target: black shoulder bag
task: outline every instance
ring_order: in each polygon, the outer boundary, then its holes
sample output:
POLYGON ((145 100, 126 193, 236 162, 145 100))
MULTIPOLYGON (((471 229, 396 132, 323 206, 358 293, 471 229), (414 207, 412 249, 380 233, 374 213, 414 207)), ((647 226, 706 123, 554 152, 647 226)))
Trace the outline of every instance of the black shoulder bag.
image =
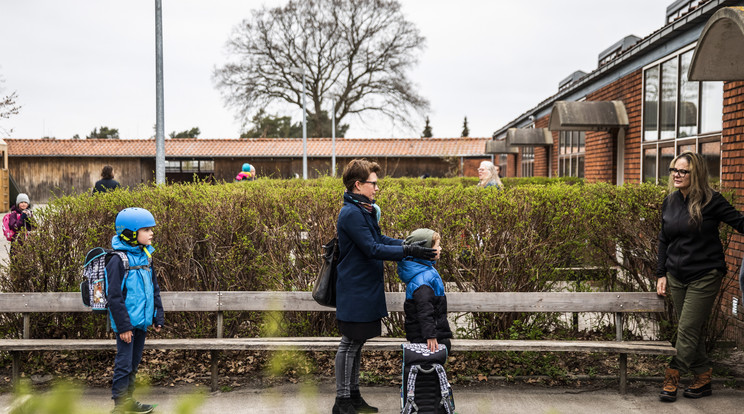
POLYGON ((319 304, 325 306, 332 307, 336 307, 336 292, 337 266, 339 258, 339 250, 337 237, 333 237, 329 242, 323 245, 324 252, 320 270, 312 292, 313 299, 319 304))

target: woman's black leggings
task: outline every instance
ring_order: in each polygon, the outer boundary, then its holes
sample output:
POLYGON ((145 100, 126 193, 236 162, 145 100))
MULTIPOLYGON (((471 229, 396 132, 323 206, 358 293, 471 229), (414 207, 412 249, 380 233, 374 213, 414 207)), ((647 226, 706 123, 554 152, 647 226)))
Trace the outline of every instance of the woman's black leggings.
POLYGON ((362 347, 366 341, 359 341, 351 339, 344 335, 341 339, 335 361, 335 369, 337 393, 337 397, 342 398, 350 398, 351 392, 359 390, 359 376, 361 353, 362 347))

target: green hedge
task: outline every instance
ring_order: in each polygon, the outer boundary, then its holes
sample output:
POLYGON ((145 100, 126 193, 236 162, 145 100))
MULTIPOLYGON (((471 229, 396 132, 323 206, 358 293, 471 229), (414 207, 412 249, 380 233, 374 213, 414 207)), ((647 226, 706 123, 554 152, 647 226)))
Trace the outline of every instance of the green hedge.
MULTIPOLYGON (((321 245, 332 237, 344 190, 340 179, 326 178, 308 181, 263 179, 245 184, 144 186, 131 191, 119 190, 106 194, 67 196, 56 199, 37 213, 38 227, 23 245, 16 246, 11 266, 0 274, 0 291, 76 291, 80 280, 80 266, 86 251, 94 246, 108 246, 114 233, 113 221, 118 210, 135 205, 150 210, 157 219, 154 259, 162 290, 310 290, 319 266, 321 245)), ((565 269, 582 266, 596 266, 590 277, 603 289, 653 290, 651 278, 655 264, 660 205, 666 191, 653 185, 583 184, 582 180, 540 180, 535 184, 519 184, 506 179, 504 191, 477 188, 475 179, 384 179, 380 180, 381 229, 385 235, 401 238, 417 227, 435 228, 442 236, 443 255, 437 266, 445 281, 467 291, 542 291, 551 289, 555 283, 572 280, 571 286, 580 289, 586 274, 565 269), (617 278, 611 267, 621 265, 627 272, 627 278, 617 278), (623 261, 617 263, 617 246, 621 246, 623 261)), ((50 315, 32 326, 34 337, 55 336, 106 335, 95 316, 50 315)), ((486 337, 513 336, 514 321, 519 319, 527 331, 537 324, 551 324, 553 320, 533 320, 520 314, 492 315, 476 315, 472 330, 459 334, 486 337)), ((335 334, 333 314, 292 314, 286 321, 286 335, 335 334)), ((177 327, 171 334, 186 336, 214 336, 212 315, 169 315, 168 323, 177 327)), ((227 316, 226 335, 257 335, 264 325, 260 315, 233 314, 227 316)), ((388 291, 403 290, 395 275, 395 263, 386 263, 388 291)), ((0 327, 7 336, 19 332, 20 320, 10 316, 0 327)), ((403 334, 401 315, 394 315, 385 322, 392 334, 403 334)))

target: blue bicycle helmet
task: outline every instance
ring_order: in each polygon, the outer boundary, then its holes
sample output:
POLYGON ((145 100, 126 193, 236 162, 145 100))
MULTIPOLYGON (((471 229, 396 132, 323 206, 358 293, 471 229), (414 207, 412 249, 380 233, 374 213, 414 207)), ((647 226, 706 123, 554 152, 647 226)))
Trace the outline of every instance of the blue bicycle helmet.
POLYGON ((248 163, 244 163, 242 167, 242 171, 245 172, 250 172, 253 168, 253 166, 252 165, 248 163))
POLYGON ((153 215, 148 210, 141 208, 134 207, 132 208, 127 208, 119 212, 116 217, 115 222, 116 233, 124 242, 133 246, 137 245, 137 231, 142 228, 157 226, 153 215))

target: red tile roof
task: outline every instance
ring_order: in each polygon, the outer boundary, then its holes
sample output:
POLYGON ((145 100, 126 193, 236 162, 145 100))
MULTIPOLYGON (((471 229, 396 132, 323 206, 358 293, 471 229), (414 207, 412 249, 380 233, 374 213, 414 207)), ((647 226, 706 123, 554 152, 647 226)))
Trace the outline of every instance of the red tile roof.
MULTIPOLYGON (((336 155, 340 157, 413 157, 470 156, 489 156, 485 152, 486 142, 492 138, 406 138, 368 139, 336 138, 336 155)), ((155 157, 155 140, 107 139, 6 139, 9 157, 155 157)), ((257 139, 165 139, 165 151, 167 157, 288 157, 297 157, 303 154, 302 138, 259 138, 257 139)), ((332 149, 331 138, 308 138, 307 151, 309 157, 330 157, 332 149)))

